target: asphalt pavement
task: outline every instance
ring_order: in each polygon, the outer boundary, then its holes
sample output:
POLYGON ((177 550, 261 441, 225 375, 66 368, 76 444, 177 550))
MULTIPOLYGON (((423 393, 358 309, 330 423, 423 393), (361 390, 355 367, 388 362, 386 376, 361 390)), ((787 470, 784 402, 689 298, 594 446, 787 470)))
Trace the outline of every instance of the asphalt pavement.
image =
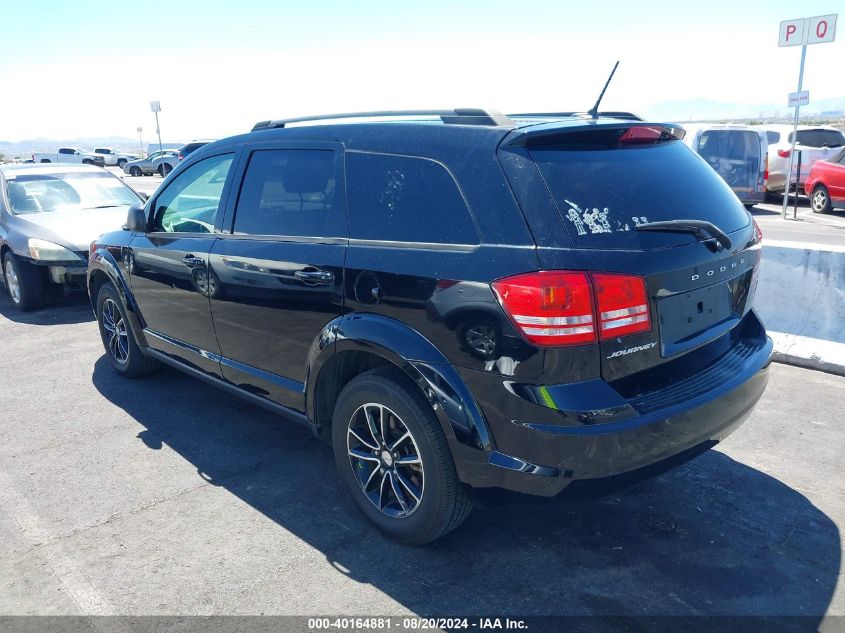
POLYGON ((554 614, 699 615, 703 614, 804 615, 814 631, 826 615, 845 615, 845 583, 841 583, 842 530, 845 525, 844 378, 773 364, 768 389, 748 421, 719 447, 658 478, 599 499, 572 501, 520 498, 496 501, 475 511, 459 530, 427 547, 405 547, 385 540, 363 520, 338 481, 329 449, 303 429, 169 368, 142 380, 117 378, 106 361, 87 300, 72 296, 35 313, 17 314, 4 296, 0 300, 0 347, 3 363, 0 404, 0 614, 146 614, 531 615, 554 614))
POLYGON ((763 232, 764 240, 792 241, 828 245, 845 245, 845 210, 837 209, 828 214, 818 214, 813 212, 806 197, 799 195, 797 208, 794 203, 795 199, 791 197, 787 212, 787 220, 782 217, 782 203, 768 203, 756 205, 751 211, 763 232))

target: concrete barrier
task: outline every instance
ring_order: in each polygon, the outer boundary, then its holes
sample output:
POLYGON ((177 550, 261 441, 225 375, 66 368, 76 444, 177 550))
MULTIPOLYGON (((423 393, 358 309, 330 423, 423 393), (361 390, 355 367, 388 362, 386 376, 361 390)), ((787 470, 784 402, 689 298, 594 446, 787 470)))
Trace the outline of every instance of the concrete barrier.
POLYGON ((845 247, 810 243, 764 240, 762 264, 754 305, 775 343, 775 360, 845 375, 845 247))

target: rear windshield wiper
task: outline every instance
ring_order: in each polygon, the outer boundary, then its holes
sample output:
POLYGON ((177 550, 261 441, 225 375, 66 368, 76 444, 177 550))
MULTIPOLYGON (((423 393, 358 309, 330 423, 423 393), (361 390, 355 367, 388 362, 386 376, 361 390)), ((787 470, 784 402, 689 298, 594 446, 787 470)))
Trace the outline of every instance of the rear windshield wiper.
POLYGON ((658 221, 639 224, 634 228, 639 231, 677 232, 690 233, 703 240, 709 245, 715 241, 718 246, 718 250, 731 248, 731 242, 728 236, 724 232, 711 222, 701 220, 689 219, 682 219, 680 220, 658 221))

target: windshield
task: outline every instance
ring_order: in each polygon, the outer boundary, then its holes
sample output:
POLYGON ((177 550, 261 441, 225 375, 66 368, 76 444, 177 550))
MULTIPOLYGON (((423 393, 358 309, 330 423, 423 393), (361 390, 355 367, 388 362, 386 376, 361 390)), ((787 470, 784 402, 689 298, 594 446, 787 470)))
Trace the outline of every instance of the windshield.
POLYGON ((24 214, 79 209, 77 210, 139 204, 140 198, 120 180, 107 173, 78 173, 25 175, 8 181, 7 192, 13 214, 24 214))
MULTIPOLYGON (((841 132, 837 130, 817 129, 799 130, 797 133, 797 143, 805 146, 817 148, 826 147, 839 147, 845 145, 845 135, 841 132)), ((790 142, 792 139, 792 134, 790 134, 790 142)))
POLYGON ((635 230, 636 225, 649 222, 683 219, 707 220, 728 234, 747 225, 750 220, 742 205, 727 185, 707 164, 680 141, 670 141, 654 145, 613 149, 555 146, 533 148, 530 153, 538 167, 560 211, 561 218, 576 248, 641 249, 665 248, 696 240, 689 234, 643 232, 635 230))

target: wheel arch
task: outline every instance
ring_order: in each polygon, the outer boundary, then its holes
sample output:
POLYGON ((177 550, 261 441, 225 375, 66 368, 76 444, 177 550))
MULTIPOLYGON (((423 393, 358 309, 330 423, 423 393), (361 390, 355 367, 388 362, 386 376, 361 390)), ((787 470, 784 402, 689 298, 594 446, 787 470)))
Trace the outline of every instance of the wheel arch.
POLYGON ((129 323, 140 347, 147 347, 146 339, 144 335, 142 322, 135 299, 128 281, 114 256, 108 248, 100 246, 94 252, 89 262, 87 279, 89 299, 96 316, 97 295, 101 286, 107 282, 111 282, 116 289, 127 315, 129 323))
POLYGON ((417 388, 431 407, 445 434, 457 468, 461 475, 462 464, 467 458, 487 461, 486 455, 494 449, 491 435, 480 408, 455 368, 435 346, 419 333, 399 321, 384 316, 369 314, 354 314, 336 319, 327 325, 311 346, 306 381, 306 413, 319 437, 326 439, 331 437, 331 420, 336 398, 347 383, 360 374, 380 367, 397 372, 417 388))

